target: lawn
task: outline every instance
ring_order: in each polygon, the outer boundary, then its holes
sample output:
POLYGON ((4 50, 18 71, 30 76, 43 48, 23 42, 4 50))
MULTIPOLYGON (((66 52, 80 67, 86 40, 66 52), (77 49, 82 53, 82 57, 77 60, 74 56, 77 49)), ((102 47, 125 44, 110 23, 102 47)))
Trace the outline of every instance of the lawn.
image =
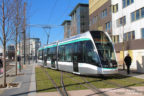
MULTIPOLYGON (((140 86, 144 86, 144 81, 143 79, 139 79, 134 77, 130 77, 121 75, 116 74, 118 75, 106 76, 104 77, 100 76, 90 77, 92 76, 86 77, 88 76, 81 76, 75 75, 71 73, 68 73, 64 72, 63 77, 65 86, 67 91, 72 90, 77 90, 88 89, 79 83, 84 83, 84 82, 81 77, 85 78, 88 81, 92 84, 96 86, 98 88, 110 88, 127 87, 140 86), (71 79, 72 77, 74 79, 71 79), (71 78, 69 78, 70 76, 71 78)), ((49 92, 56 91, 56 90, 52 83, 49 79, 45 73, 42 68, 36 68, 36 82, 37 92, 49 92)), ((61 87, 60 83, 60 79, 61 73, 62 72, 50 69, 46 69, 46 72, 47 70, 49 74, 54 80, 57 84, 57 85, 61 87)))

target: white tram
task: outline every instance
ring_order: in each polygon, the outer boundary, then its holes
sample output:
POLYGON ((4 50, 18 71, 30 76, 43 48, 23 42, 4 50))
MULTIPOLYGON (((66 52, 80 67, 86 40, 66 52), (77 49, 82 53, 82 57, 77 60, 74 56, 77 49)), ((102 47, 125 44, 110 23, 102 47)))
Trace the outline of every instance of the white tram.
POLYGON ((114 74, 118 72, 116 56, 115 52, 114 47, 111 40, 109 36, 106 32, 98 31, 90 31, 83 33, 61 41, 55 42, 39 49, 38 52, 38 62, 44 63, 43 64, 44 67, 48 67, 54 69, 61 70, 74 73, 76 74, 87 75, 106 74, 114 74))

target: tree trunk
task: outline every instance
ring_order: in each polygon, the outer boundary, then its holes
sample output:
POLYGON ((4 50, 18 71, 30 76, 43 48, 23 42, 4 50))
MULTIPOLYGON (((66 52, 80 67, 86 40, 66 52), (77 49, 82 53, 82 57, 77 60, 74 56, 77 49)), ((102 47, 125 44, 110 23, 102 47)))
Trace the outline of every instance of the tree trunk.
POLYGON ((3 52, 3 85, 5 88, 6 84, 6 43, 4 39, 3 49, 4 47, 3 52))
POLYGON ((6 41, 5 28, 5 17, 4 6, 4 2, 3 0, 2 7, 2 15, 3 13, 2 18, 2 26, 3 40, 3 85, 5 88, 6 84, 6 41))
MULTIPOLYGON (((16 48, 15 48, 15 68, 16 68, 15 75, 17 75, 17 35, 16 35, 16 39, 15 39, 15 46, 16 48)), ((16 30, 17 30, 17 27, 16 30)), ((17 33, 16 34, 17 34, 17 33)))

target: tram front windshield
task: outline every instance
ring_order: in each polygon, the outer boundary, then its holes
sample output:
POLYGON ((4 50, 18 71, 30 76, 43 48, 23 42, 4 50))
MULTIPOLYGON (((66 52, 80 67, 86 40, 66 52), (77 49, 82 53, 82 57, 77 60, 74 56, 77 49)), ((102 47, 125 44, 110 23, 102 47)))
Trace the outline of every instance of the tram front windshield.
POLYGON ((97 48, 100 59, 101 59, 102 67, 107 68, 112 68, 117 67, 117 65, 115 55, 113 46, 109 39, 104 33, 105 32, 98 31, 94 32, 96 31, 92 32, 91 33, 97 48))

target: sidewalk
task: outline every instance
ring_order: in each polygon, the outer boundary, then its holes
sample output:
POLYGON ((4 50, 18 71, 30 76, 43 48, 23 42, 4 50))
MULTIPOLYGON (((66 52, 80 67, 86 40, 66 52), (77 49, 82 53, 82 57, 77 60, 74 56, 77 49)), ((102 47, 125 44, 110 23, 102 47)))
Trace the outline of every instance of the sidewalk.
POLYGON ((129 74, 127 74, 127 70, 125 70, 119 69, 119 73, 122 75, 134 77, 142 79, 144 79, 144 74, 136 72, 135 70, 131 70, 131 73, 129 74))
POLYGON ((15 80, 13 82, 19 83, 19 86, 16 88, 6 88, 2 94, 0 94, 0 96, 35 96, 36 94, 35 95, 36 91, 35 76, 35 62, 34 64, 28 65, 26 65, 24 69, 22 71, 19 76, 15 77, 15 80), (21 74, 22 72, 23 74, 23 75, 21 74))

